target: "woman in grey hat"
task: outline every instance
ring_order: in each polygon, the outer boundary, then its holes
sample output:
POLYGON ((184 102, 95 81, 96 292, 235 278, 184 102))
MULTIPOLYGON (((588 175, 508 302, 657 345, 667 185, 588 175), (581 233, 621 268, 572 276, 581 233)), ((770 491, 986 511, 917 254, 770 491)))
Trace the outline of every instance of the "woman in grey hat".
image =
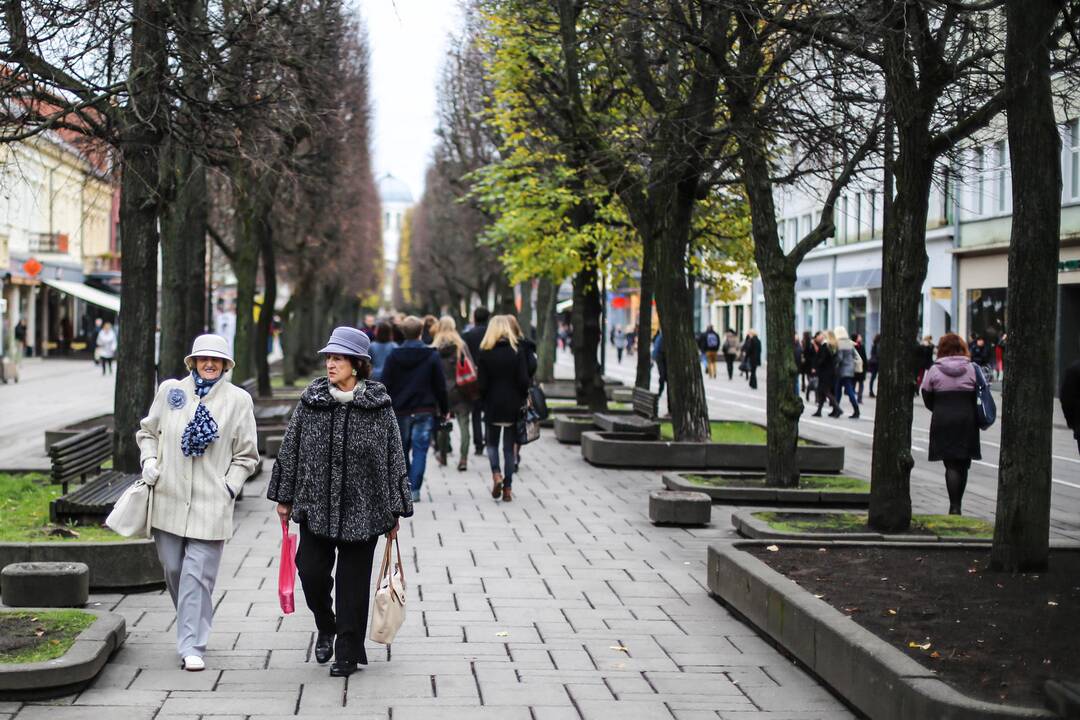
POLYGON ((142 420, 137 436, 143 471, 143 481, 154 488, 151 525, 157 552, 164 569, 166 584, 177 612, 177 647, 183 669, 197 672, 205 668, 203 657, 210 634, 213 611, 212 594, 225 542, 232 536, 233 503, 259 461, 251 395, 230 383, 224 376, 234 365, 226 340, 218 335, 203 335, 195 339, 191 353, 185 360, 191 375, 180 380, 168 379, 161 384, 147 417, 142 420))
POLYGON ((399 429, 389 396, 381 383, 370 380, 371 366, 368 335, 354 328, 338 327, 320 353, 324 355, 328 376, 314 380, 303 393, 283 438, 267 492, 283 522, 291 519, 300 525, 300 542, 296 560, 306 601, 316 620, 315 658, 321 664, 335 658, 329 674, 346 677, 367 661, 364 646, 373 558, 379 535, 395 538, 401 517, 411 517, 413 509, 399 429), (331 590, 336 583, 335 602, 331 603, 331 590))

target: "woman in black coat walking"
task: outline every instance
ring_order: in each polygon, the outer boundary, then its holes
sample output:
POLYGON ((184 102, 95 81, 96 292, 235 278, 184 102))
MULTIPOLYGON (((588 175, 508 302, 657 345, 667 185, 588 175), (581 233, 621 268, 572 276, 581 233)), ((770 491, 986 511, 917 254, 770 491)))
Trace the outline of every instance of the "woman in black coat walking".
POLYGON ((949 514, 961 515, 961 504, 972 459, 981 459, 980 438, 976 415, 976 367, 971 361, 966 343, 959 335, 949 333, 940 337, 937 349, 937 361, 926 371, 920 388, 925 405, 932 413, 929 437, 928 460, 933 461, 944 461, 947 487, 950 503, 949 514))
POLYGON ((814 338, 814 346, 813 363, 811 371, 812 375, 817 378, 816 410, 812 415, 816 417, 821 417, 823 404, 828 400, 834 415, 838 410, 834 388, 836 379, 834 358, 836 350, 831 346, 825 333, 820 331, 814 338))
POLYGON ((476 359, 486 430, 486 449, 492 473, 492 497, 507 502, 512 501, 512 481, 515 468, 515 427, 520 412, 526 401, 530 382, 527 352, 520 345, 509 316, 499 315, 490 319, 476 359), (501 443, 504 469, 500 467, 500 445, 501 443))
POLYGON ((396 536, 400 518, 412 516, 413 509, 400 433, 390 397, 381 383, 367 380, 371 371, 368 336, 352 326, 335 329, 327 346, 320 351, 326 358, 327 377, 316 378, 303 393, 287 427, 266 494, 276 505, 283 524, 291 518, 300 525, 300 541, 296 561, 308 608, 314 613, 317 631, 315 658, 321 664, 336 656, 329 675, 341 677, 355 673, 358 664, 367 664, 364 637, 366 631, 372 563, 379 535, 386 533, 388 541, 396 536), (336 602, 331 605, 331 590, 336 582, 336 602))

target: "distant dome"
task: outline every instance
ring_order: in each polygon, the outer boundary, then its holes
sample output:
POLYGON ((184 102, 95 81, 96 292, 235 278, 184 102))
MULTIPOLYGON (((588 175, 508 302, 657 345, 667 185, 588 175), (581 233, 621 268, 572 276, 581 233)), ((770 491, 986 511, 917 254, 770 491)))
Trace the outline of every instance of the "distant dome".
POLYGON ((412 204, 414 200, 411 192, 406 183, 391 174, 387 173, 377 181, 380 198, 383 202, 392 203, 397 203, 412 204))

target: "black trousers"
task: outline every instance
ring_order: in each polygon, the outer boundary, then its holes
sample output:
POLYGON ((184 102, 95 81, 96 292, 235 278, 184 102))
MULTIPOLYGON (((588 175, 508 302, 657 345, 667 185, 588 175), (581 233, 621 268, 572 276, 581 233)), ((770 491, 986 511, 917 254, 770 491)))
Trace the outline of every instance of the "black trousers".
POLYGON ((355 543, 333 541, 313 534, 302 523, 299 535, 299 546, 296 557, 297 567, 307 604, 314 616, 319 634, 336 634, 335 659, 367 664, 364 642, 367 627, 372 564, 379 536, 355 543), (335 604, 331 602, 331 592, 336 580, 335 604), (330 576, 337 560, 336 574, 330 576))

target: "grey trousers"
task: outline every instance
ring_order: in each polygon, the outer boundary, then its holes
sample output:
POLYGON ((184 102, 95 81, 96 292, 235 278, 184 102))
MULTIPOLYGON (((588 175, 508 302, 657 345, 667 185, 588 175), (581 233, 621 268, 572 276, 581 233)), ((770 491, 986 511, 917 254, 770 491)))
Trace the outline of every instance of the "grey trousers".
POLYGON ((208 642, 214 609, 212 595, 223 551, 224 540, 211 541, 186 538, 155 528, 153 535, 158 556, 164 569, 165 581, 177 613, 177 651, 181 658, 192 655, 203 656, 208 642))

